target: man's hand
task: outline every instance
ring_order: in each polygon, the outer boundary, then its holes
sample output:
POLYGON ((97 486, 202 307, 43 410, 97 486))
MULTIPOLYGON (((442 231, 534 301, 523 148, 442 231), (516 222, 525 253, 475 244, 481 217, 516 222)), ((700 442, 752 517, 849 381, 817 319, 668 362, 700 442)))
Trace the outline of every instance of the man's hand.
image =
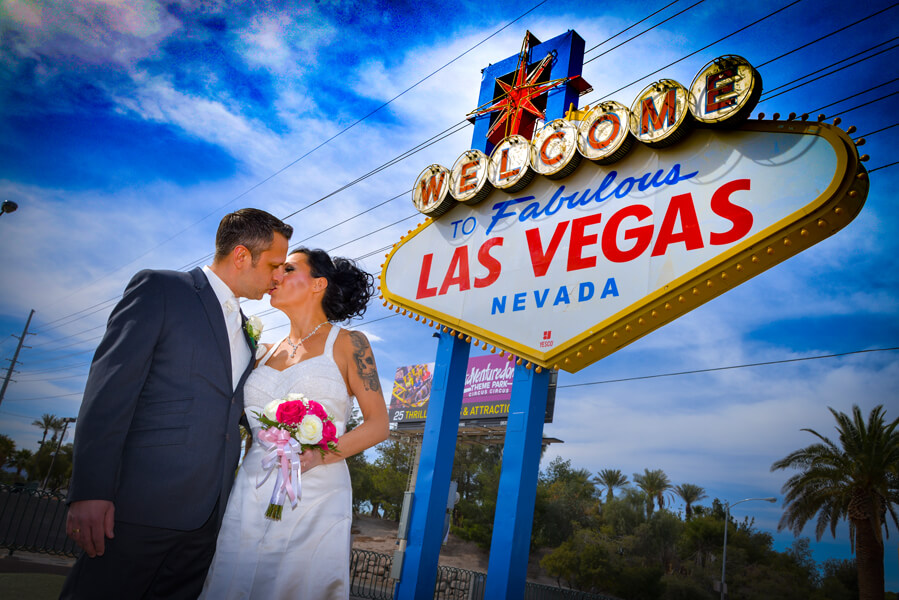
POLYGON ((103 555, 105 548, 105 538, 113 538, 114 514, 114 505, 111 501, 103 500, 85 500, 74 502, 69 506, 66 529, 69 536, 92 558, 103 555))

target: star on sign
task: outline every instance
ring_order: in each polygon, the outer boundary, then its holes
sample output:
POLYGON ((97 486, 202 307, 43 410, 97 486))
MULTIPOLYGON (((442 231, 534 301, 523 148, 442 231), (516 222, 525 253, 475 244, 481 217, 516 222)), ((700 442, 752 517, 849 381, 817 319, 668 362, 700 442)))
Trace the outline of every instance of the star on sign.
POLYGON ((545 119, 545 114, 534 105, 533 100, 552 89, 577 77, 573 76, 548 81, 544 83, 537 83, 546 68, 551 65, 555 57, 553 52, 548 53, 529 73, 527 72, 531 33, 527 31, 518 58, 518 62, 512 85, 508 84, 500 79, 496 79, 497 84, 502 88, 503 92, 499 99, 488 106, 482 106, 469 113, 470 118, 496 111, 501 111, 488 132, 486 137, 490 140, 499 129, 505 125, 504 137, 515 134, 531 139, 533 131, 523 131, 525 124, 524 113, 527 112, 537 118, 545 119))

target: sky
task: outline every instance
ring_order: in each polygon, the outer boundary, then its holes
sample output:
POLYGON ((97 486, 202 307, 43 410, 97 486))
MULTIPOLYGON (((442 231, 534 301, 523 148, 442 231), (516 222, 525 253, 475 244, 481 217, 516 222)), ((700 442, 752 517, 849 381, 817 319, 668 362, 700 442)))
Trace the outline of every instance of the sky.
MULTIPOLYGON (((759 69, 766 91, 753 114, 823 114, 864 139, 871 187, 861 215, 835 235, 576 374, 560 373, 554 418, 543 433, 564 441, 547 450, 542 467, 558 455, 593 473, 614 467, 629 475, 662 468, 673 482, 702 485, 711 501, 778 496, 778 503, 747 502, 734 509, 735 518, 750 517, 784 549, 795 539, 789 531, 777 532, 787 471, 770 472, 771 463, 816 440, 804 427, 835 438, 832 409, 844 412, 884 405, 890 421, 899 413, 899 293, 895 264, 898 213, 893 192, 899 183, 895 144, 896 45, 899 10, 884 0, 861 3, 849 12, 839 0, 732 2, 685 0, 617 3, 549 2, 265 2, 110 0, 4 0, 0 10, 0 198, 18 203, 17 212, 0 215, 0 357, 11 359, 31 309, 35 311, 12 381, 0 406, 0 432, 34 450, 42 432, 31 423, 43 414, 76 417, 90 360, 111 309, 133 273, 145 267, 182 270, 209 263, 217 221, 230 210, 253 205, 283 218, 296 229, 292 241, 358 260, 369 272, 378 273, 386 251, 421 220, 409 192, 418 173, 433 162, 449 166, 472 145, 472 127, 444 135, 477 106, 481 69, 517 53, 526 30, 544 41, 573 28, 586 42, 584 77, 593 87, 580 106, 611 98, 628 106, 645 85, 664 77, 688 85, 704 65, 721 54, 740 54, 759 69), (652 378, 647 376, 756 364, 773 364, 652 378)), ((377 301, 356 326, 371 340, 383 384, 390 389, 396 367, 434 360, 433 330, 388 311, 377 301)), ((279 341, 286 333, 286 320, 263 300, 244 302, 244 313, 263 315, 263 341, 279 341)), ((851 556, 846 523, 816 544, 808 526, 816 559, 851 556)), ((886 549, 887 590, 899 590, 898 531, 891 527, 886 549)))

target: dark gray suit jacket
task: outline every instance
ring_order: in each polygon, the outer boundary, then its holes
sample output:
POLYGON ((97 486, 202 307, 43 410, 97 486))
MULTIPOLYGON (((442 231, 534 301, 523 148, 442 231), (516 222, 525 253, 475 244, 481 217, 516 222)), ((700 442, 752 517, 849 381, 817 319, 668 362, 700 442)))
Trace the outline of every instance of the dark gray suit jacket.
POLYGON ((243 410, 242 386, 253 365, 252 357, 234 392, 229 343, 221 306, 204 273, 198 267, 189 272, 143 270, 132 279, 110 317, 105 334, 94 356, 77 422, 72 480, 67 502, 94 499, 111 500, 115 505, 115 520, 168 529, 191 530, 203 525, 219 502, 218 520, 222 517, 240 453, 239 419, 243 410))

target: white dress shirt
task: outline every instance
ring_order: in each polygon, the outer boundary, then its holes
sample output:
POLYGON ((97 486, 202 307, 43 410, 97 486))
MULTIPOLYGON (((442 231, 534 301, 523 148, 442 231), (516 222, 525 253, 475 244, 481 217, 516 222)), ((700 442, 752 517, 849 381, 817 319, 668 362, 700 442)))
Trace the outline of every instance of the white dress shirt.
POLYGON ((227 327, 230 344, 230 350, 232 373, 232 382, 233 388, 235 390, 250 360, 251 352, 247 344, 244 333, 240 308, 238 300, 231 290, 208 266, 204 266, 203 270, 221 306, 227 327))

